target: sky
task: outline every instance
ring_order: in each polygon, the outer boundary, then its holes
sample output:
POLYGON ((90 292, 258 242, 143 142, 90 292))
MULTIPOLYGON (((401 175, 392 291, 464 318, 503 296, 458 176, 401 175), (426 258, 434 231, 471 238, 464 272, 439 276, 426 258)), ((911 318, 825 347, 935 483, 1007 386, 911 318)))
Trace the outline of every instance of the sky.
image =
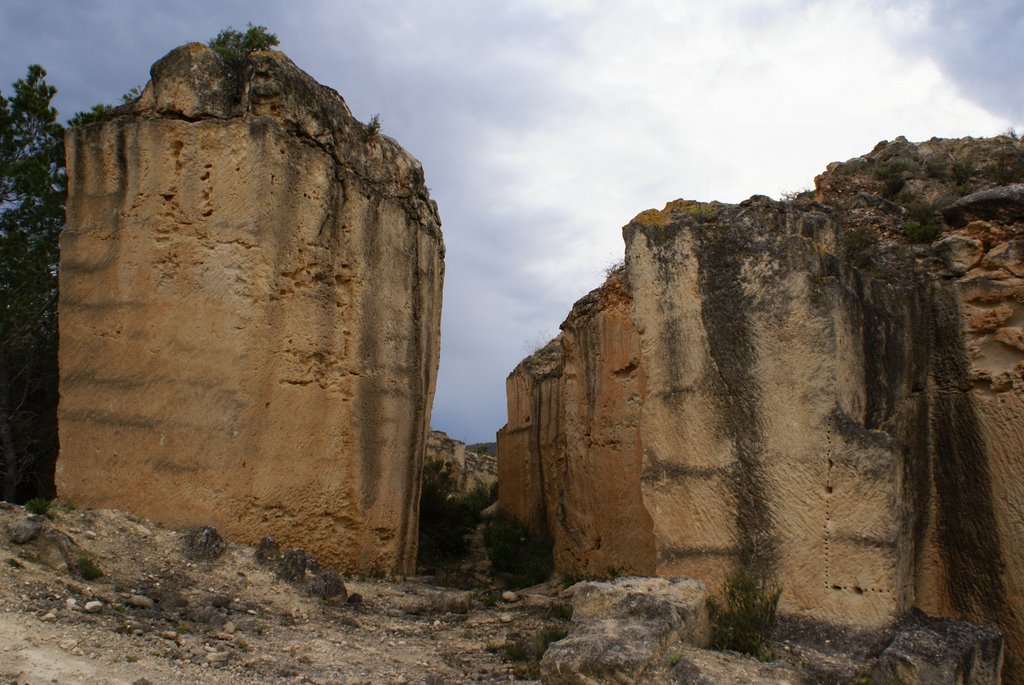
POLYGON ((467 442, 490 441, 505 422, 505 378, 522 358, 554 336, 574 301, 601 283, 606 268, 623 257, 621 229, 635 214, 677 198, 738 202, 754 194, 774 196, 809 188, 828 163, 865 154, 881 140, 996 135, 1012 127, 1024 131, 1024 4, 1017 0, 635 0, 629 3, 609 0, 373 0, 222 0, 0 0, 0 91, 5 93, 31 62, 45 66, 62 120, 97 103, 116 103, 129 88, 146 83, 150 65, 180 43, 208 40, 223 28, 262 24, 280 38, 280 49, 317 80, 338 90, 363 122, 379 113, 383 131, 422 161, 431 195, 439 204, 447 252, 442 321, 442 351, 432 426, 467 442))

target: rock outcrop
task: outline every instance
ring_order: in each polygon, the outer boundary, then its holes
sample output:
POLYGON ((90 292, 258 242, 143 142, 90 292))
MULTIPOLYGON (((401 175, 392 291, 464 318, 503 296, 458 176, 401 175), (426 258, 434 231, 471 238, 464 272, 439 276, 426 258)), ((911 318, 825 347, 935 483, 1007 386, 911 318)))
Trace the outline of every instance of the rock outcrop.
POLYGON ((483 454, 469 450, 464 442, 450 438, 447 434, 441 431, 432 430, 428 435, 425 460, 427 464, 435 462, 447 465, 452 475, 454 488, 460 492, 468 492, 479 486, 490 488, 497 480, 496 455, 483 454))
POLYGON ((709 641, 708 594, 703 582, 686 579, 627 578, 608 582, 585 582, 574 586, 572 626, 566 638, 551 645, 541 661, 541 678, 544 685, 587 685, 591 683, 645 683, 650 670, 666 657, 669 650, 682 645, 706 647, 709 641))
POLYGON ((87 506, 125 509, 177 527, 213 523, 229 537, 253 544, 269 533, 285 547, 303 547, 339 570, 411 571, 415 561, 419 483, 436 377, 444 251, 436 203, 430 200, 420 164, 391 139, 357 121, 337 92, 318 84, 279 52, 254 53, 243 71, 234 73, 206 46, 192 44, 176 49, 152 66, 152 79, 137 102, 117 110, 108 121, 68 131, 68 227, 61 242, 60 301, 60 456, 56 473, 60 494, 87 506))
POLYGON ((1018 588, 1024 581, 1024 519, 1021 515, 1024 457, 1024 262, 1024 209, 1018 183, 1024 176, 1024 142, 1000 139, 881 143, 869 156, 830 166, 811 192, 782 203, 758 196, 737 205, 678 201, 640 214, 624 228, 626 265, 574 307, 556 340, 515 368, 508 381, 509 422, 499 433, 499 507, 553 540, 559 570, 594 575, 616 568, 638 573, 699 578, 715 593, 734 568, 754 569, 776 579, 783 589, 781 611, 808 618, 868 628, 890 625, 915 606, 935 615, 1001 625, 1008 639, 1007 682, 1019 682, 1024 661, 1024 606, 1018 588))

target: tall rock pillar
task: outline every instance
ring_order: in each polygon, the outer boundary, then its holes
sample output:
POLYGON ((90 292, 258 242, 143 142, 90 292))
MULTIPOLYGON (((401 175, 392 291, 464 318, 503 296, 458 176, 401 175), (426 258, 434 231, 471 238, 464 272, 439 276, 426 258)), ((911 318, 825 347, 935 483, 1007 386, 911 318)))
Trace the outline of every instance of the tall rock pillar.
POLYGON ((70 130, 66 141, 69 179, 68 228, 61 242, 60 305, 60 455, 56 471, 59 493, 87 506, 123 508, 172 526, 214 523, 231 537, 251 544, 269 532, 285 546, 304 546, 325 563, 347 571, 409 571, 415 564, 419 483, 437 371, 444 250, 436 204, 430 200, 420 164, 391 139, 357 121, 337 92, 320 85, 279 52, 256 53, 242 72, 232 72, 205 46, 190 43, 157 62, 141 99, 101 123, 70 130))

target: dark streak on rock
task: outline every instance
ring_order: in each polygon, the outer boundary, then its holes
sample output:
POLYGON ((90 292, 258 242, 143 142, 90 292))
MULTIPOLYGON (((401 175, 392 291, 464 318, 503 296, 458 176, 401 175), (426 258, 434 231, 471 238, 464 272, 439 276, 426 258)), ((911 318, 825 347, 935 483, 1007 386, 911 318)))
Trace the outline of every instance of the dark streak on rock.
POLYGON ((934 351, 933 379, 936 386, 932 408, 933 464, 937 503, 937 527, 948 579, 948 595, 956 608, 975 620, 989 620, 1003 624, 1008 606, 1002 579, 1004 565, 992 499, 992 476, 971 396, 962 389, 969 384, 969 363, 964 354, 965 348, 957 293, 953 288, 939 284, 934 289, 933 345, 934 351))
POLYGON ((703 303, 701 315, 710 345, 709 351, 713 367, 706 369, 704 385, 713 390, 715 402, 719 405, 720 430, 731 440, 736 461, 728 482, 735 498, 740 565, 771 575, 777 561, 777 549, 762 460, 763 451, 760 413, 761 389, 753 373, 757 357, 752 331, 751 316, 754 303, 743 287, 743 254, 758 254, 751 248, 750 229, 744 221, 723 217, 721 223, 692 232, 698 252, 699 287, 703 303))

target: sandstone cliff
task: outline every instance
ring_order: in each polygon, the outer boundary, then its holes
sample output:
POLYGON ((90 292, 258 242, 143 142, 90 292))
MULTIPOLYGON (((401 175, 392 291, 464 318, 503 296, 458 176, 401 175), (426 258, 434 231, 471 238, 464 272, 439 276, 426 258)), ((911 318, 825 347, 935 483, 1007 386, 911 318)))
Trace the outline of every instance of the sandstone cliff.
POLYGON ((767 573, 783 586, 782 610, 805 617, 866 627, 889 624, 915 606, 937 615, 998 623, 1008 634, 1007 682, 1017 682, 1024 659, 1024 551, 1024 482, 1017 476, 1024 465, 1024 172, 1024 143, 1009 136, 998 139, 884 143, 862 158, 831 166, 816 182, 817 190, 784 203, 757 196, 738 205, 674 201, 660 211, 644 211, 625 227, 626 266, 574 307, 556 340, 515 369, 508 379, 509 421, 499 434, 499 506, 554 539, 558 569, 599 575, 611 569, 702 578, 714 591, 737 566, 767 573))
POLYGON ((56 473, 60 494, 87 506, 124 508, 170 525, 213 523, 240 541, 254 543, 269 532, 284 546, 302 546, 328 564, 350 571, 407 571, 414 568, 420 476, 436 376, 444 253, 436 204, 430 200, 420 164, 395 142, 356 121, 338 93, 317 83, 279 52, 256 53, 241 73, 232 72, 205 46, 190 43, 157 61, 142 97, 106 122, 68 131, 68 228, 61 242, 60 303, 60 456, 56 473))
POLYGON ((461 492, 468 492, 479 486, 491 487, 497 480, 495 455, 483 454, 469 450, 464 442, 450 438, 447 434, 441 431, 431 430, 427 439, 425 459, 426 463, 437 462, 448 465, 454 479, 454 487, 461 492))

